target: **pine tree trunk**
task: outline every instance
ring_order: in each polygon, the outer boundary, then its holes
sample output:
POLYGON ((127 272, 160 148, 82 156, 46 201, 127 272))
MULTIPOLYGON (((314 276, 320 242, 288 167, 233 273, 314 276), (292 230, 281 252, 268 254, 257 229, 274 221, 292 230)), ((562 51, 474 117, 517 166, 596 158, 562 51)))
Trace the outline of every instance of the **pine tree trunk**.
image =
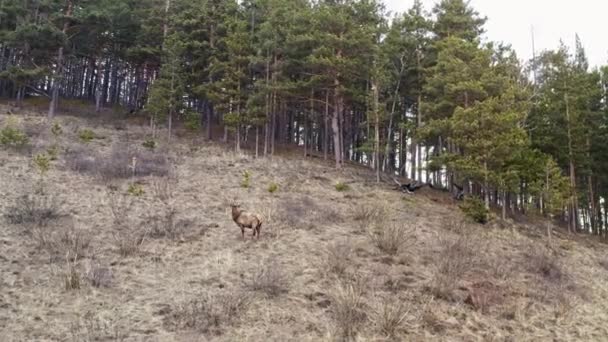
POLYGON ((379 93, 378 86, 375 80, 372 80, 372 91, 373 101, 372 106, 374 114, 375 134, 375 160, 376 178, 376 182, 379 183, 380 181, 380 171, 381 167, 380 162, 380 124, 379 101, 379 93))
POLYGON ((327 91, 326 94, 325 106, 324 125, 323 146, 324 160, 328 160, 329 138, 329 91, 327 91))
POLYGON ((576 188, 576 179, 574 159, 573 149, 572 142, 571 123, 569 103, 568 92, 563 96, 565 97, 566 109, 567 131, 568 144, 569 166, 570 179, 570 183, 571 189, 573 193, 571 199, 571 208, 569 228, 569 233, 577 230, 578 226, 578 202, 576 188))
MULTIPOLYGON (((57 55, 55 72, 53 73, 52 80, 51 100, 48 113, 48 118, 52 120, 55 114, 58 104, 59 91, 61 78, 63 77, 64 52, 64 48, 62 45, 58 51, 57 55)), ((73 8, 73 0, 66 0, 66 4, 65 17, 67 19, 64 24, 62 29, 62 33, 66 36, 70 24, 68 19, 71 19, 73 8)))

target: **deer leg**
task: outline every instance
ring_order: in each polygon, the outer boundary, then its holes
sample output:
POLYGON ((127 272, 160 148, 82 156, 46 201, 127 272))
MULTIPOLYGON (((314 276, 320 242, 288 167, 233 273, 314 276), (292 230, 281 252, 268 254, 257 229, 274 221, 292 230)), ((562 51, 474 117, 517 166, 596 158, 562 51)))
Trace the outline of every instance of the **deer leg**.
POLYGON ((241 227, 242 237, 243 241, 245 239, 244 235, 244 231, 245 231, 244 227, 241 227))
POLYGON ((260 231, 262 226, 261 222, 257 227, 256 229, 257 231, 257 237, 259 240, 260 236, 260 231))

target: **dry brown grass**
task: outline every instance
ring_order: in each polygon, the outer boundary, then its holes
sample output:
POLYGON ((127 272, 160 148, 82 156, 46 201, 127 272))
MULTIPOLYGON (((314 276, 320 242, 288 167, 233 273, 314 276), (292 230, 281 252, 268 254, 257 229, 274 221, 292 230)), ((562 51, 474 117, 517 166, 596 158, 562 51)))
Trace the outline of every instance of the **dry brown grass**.
POLYGON ((186 300, 175 305, 170 311, 169 315, 165 317, 165 325, 171 329, 178 330, 195 330, 204 333, 209 333, 217 335, 222 334, 225 329, 229 328, 237 322, 240 316, 245 315, 251 303, 250 294, 239 290, 235 290, 229 291, 227 290, 218 294, 213 294, 205 293, 186 300))
POLYGON ((357 279, 353 281, 340 281, 331 293, 331 313, 334 323, 334 328, 336 331, 336 335, 345 340, 350 340, 356 337, 357 333, 362 329, 364 324, 368 318, 368 306, 365 300, 365 285, 362 279, 357 279))
POLYGON ((263 266, 256 270, 251 279, 249 285, 252 290, 261 292, 270 297, 276 297, 288 291, 289 287, 288 277, 284 274, 280 265, 274 261, 266 261, 263 266))
POLYGON ((454 292, 460 285, 465 276, 471 272, 476 267, 478 262, 475 243, 471 235, 460 235, 454 236, 445 234, 439 237, 437 241, 439 249, 436 256, 436 263, 433 269, 433 276, 431 284, 432 293, 439 298, 450 300, 455 300, 454 292))
POLYGON ((329 275, 334 275, 340 277, 346 275, 351 267, 353 260, 353 251, 352 242, 348 241, 344 241, 340 242, 332 243, 327 247, 322 261, 324 268, 329 275))
MULTIPOLYGON (((96 164, 70 168, 53 168, 46 176, 49 192, 59 201, 58 216, 43 224, 0 224, 0 289, 0 331, 8 341, 287 341, 321 341, 325 336, 337 340, 383 341, 560 340, 602 341, 607 335, 606 271, 598 261, 605 259, 602 245, 555 234, 556 248, 548 249, 545 258, 530 255, 544 245, 535 227, 511 230, 460 224, 462 215, 446 194, 431 190, 407 196, 366 180, 374 178, 367 169, 346 167, 338 173, 322 160, 275 157, 256 159, 232 153, 222 145, 198 141, 195 149, 190 141, 175 138, 169 151, 152 152, 166 157, 177 168, 164 177, 113 178, 109 183, 94 182, 96 164), (412 222, 416 244, 398 244, 396 255, 391 257, 364 234, 369 226, 388 227, 391 222, 412 222), (261 239, 243 241, 222 200, 237 197, 248 210, 267 215, 261 239), (134 181, 145 186, 145 193, 137 198, 126 194, 126 187, 134 181), (332 185, 339 179, 347 180, 352 190, 339 194, 332 185), (253 174, 250 188, 238 186, 245 168, 253 174), (272 182, 281 184, 279 191, 270 195, 266 186, 272 182), (41 242, 32 239, 42 226, 41 242), (285 292, 275 279, 286 279, 285 292), (157 216, 159 227, 155 228, 150 216, 157 216), (105 185, 114 190, 114 196, 106 194, 105 185), (356 281, 359 276, 368 280, 362 285, 356 281), (71 217, 77 229, 71 233, 71 217), (269 265, 280 257, 277 267, 269 265)), ((0 212, 7 213, 31 176, 30 158, 0 149, 0 204, 0 212)), ((85 145, 97 156, 112 157, 112 146, 139 146, 149 133, 146 127, 132 126, 122 132, 104 124, 93 125, 96 133, 105 137, 85 145)), ((70 122, 59 116, 64 133, 58 147, 61 152, 81 145, 77 135, 81 127, 93 126, 75 117, 70 122)), ((387 250, 405 234, 386 233, 387 250)), ((36 147, 49 146, 47 141, 35 141, 36 147)))
POLYGON ((48 225, 53 220, 60 216, 59 200, 55 196, 48 194, 41 194, 32 191, 32 192, 24 194, 18 197, 13 204, 6 209, 4 216, 8 223, 13 224, 18 224, 22 225, 43 227, 48 225))
POLYGON ((379 224, 371 229, 368 234, 369 238, 376 247, 388 255, 396 255, 401 251, 411 246, 416 242, 415 227, 411 227, 403 223, 390 222, 383 224, 379 224))
POLYGON ((380 333, 389 340, 396 340, 397 336, 404 330, 407 317, 410 313, 410 309, 406 303, 398 298, 390 297, 378 298, 373 308, 373 310, 370 319, 380 333))

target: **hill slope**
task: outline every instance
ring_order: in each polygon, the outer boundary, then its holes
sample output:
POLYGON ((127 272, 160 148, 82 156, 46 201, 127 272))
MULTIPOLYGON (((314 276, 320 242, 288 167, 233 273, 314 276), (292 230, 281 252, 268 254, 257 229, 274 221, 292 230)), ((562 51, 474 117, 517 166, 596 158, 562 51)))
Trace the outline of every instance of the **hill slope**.
MULTIPOLYGON (((116 127, 70 118, 59 119, 62 132, 55 137, 44 128, 39 117, 19 117, 14 124, 28 132, 33 153, 47 151, 56 143, 59 153, 41 182, 30 154, 0 148, 0 211, 5 215, 0 224, 0 332, 11 341, 190 341, 197 340, 238 341, 336 340, 344 337, 362 340, 459 341, 597 341, 606 340, 608 261, 599 242, 574 241, 558 235, 549 246, 534 227, 496 228, 468 224, 446 194, 430 190, 409 196, 373 182, 373 174, 357 167, 337 172, 321 161, 282 157, 255 159, 194 138, 182 137, 169 148, 161 144, 154 153, 142 148, 146 131, 139 126, 116 127), (247 209, 266 216, 260 240, 252 240, 250 230, 244 241, 228 210, 229 203, 236 199, 247 209), (84 129, 91 129, 95 139, 88 141, 84 129), (345 184, 347 189, 336 190, 337 182, 345 184), (271 194, 271 184, 279 188, 271 194)), ((0 127, 6 126, 9 117, 0 115, 0 127)))

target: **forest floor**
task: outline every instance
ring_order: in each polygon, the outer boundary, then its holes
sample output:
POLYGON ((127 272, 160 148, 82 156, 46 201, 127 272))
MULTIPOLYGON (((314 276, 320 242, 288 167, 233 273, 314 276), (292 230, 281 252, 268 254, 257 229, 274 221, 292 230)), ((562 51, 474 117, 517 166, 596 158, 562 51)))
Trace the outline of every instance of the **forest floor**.
POLYGON ((57 119, 62 132, 50 133, 39 115, 0 115, 0 129, 10 123, 25 130, 30 138, 30 147, 19 150, 0 148, 0 334, 2 341, 320 341, 341 340, 374 341, 607 341, 608 333, 608 259, 605 245, 595 240, 556 232, 550 244, 543 235, 544 224, 495 223, 484 226, 467 223, 458 207, 446 193, 428 189, 411 196, 398 192, 389 184, 375 184, 373 173, 357 166, 335 171, 329 162, 286 155, 260 160, 186 134, 175 138, 170 146, 162 140, 153 152, 142 146, 148 134, 147 127, 64 116, 57 119), (230 215, 229 204, 234 200, 265 217, 260 239, 253 240, 249 229, 244 240, 230 215), (31 156, 51 149, 56 146, 57 156, 47 173, 41 175, 31 156))

